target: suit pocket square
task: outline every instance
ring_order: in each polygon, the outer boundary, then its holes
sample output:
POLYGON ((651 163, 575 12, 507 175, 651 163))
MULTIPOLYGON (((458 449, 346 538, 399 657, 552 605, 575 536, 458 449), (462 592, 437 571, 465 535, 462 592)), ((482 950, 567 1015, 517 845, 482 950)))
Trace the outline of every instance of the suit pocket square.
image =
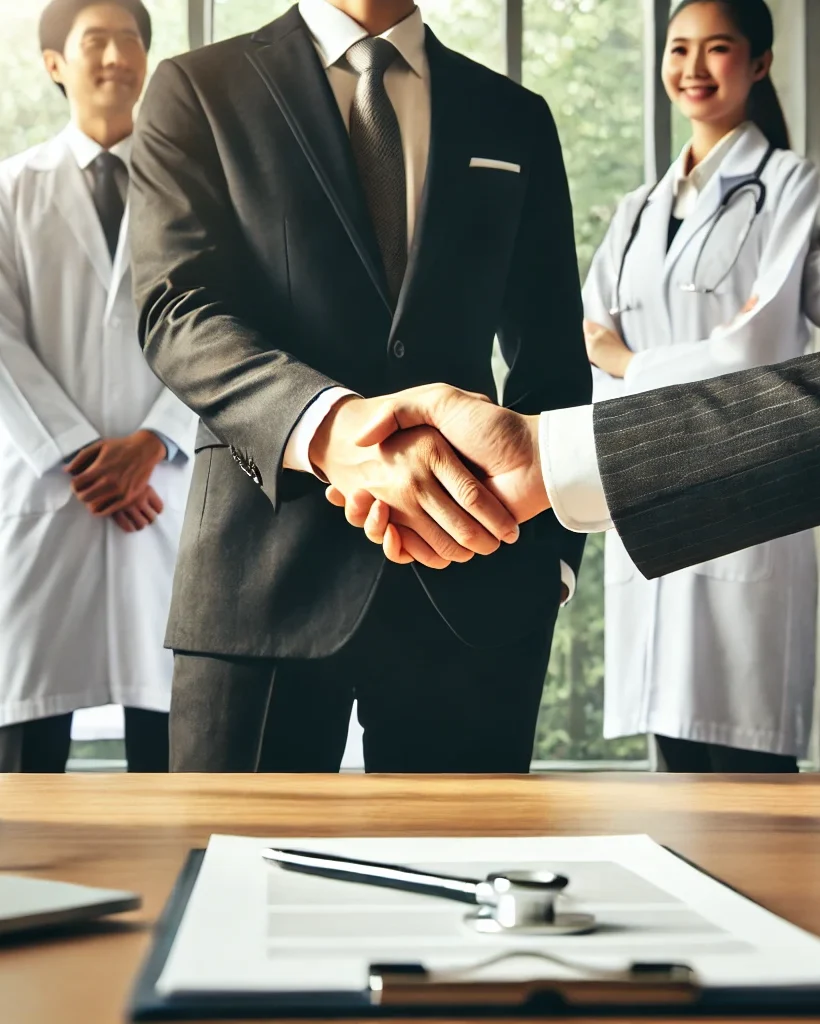
POLYGON ((483 168, 499 170, 515 173, 520 173, 521 169, 521 165, 514 163, 495 159, 476 157, 472 157, 469 166, 472 168, 483 168))

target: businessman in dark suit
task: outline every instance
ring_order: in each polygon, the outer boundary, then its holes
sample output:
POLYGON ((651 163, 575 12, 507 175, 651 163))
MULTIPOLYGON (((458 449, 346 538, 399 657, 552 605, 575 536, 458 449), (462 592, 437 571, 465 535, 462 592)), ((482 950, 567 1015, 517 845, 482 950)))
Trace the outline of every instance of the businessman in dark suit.
POLYGON ((371 396, 441 379, 474 392, 494 394, 490 354, 496 333, 510 368, 504 403, 524 413, 589 401, 590 375, 584 348, 569 196, 555 126, 544 100, 442 46, 409 0, 306 0, 260 32, 188 53, 158 66, 143 104, 133 153, 132 246, 143 350, 158 377, 201 417, 196 463, 179 555, 166 643, 176 652, 171 719, 172 769, 334 771, 340 766, 352 700, 357 698, 369 771, 527 771, 555 616, 578 571, 583 541, 545 515, 483 559, 517 534, 515 523, 433 429, 421 427, 366 450, 356 445, 371 396), (326 481, 348 492, 363 487, 390 503, 406 544, 430 567, 459 562, 448 573, 395 568, 324 500, 326 481))

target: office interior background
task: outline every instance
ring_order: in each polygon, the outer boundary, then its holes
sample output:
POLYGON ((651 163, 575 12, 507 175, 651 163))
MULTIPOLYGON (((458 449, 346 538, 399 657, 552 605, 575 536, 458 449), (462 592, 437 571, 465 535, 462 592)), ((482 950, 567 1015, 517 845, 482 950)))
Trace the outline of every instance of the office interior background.
MULTIPOLYGON (((619 199, 644 181, 657 180, 686 140, 686 124, 674 117, 660 83, 659 70, 670 0, 419 0, 425 20, 445 43, 545 96, 558 123, 573 199, 578 260, 582 279, 619 199)), ((602 739, 604 664, 603 537, 589 538, 576 597, 559 617, 541 710, 532 768, 647 768, 647 745, 643 736, 608 742, 602 739)), ((37 43, 37 24, 44 0, 0 0, 4 36, 0 49, 0 159, 44 140, 64 126, 67 116, 66 104, 43 70, 37 43)), ((820 0, 769 0, 776 22, 774 77, 785 110, 795 150, 820 160, 820 0)), ((180 51, 256 29, 284 12, 293 0, 145 0, 155 27, 149 67, 180 51)), ((124 765, 121 719, 116 709, 97 709, 76 714, 70 769, 107 770, 124 765)), ((820 699, 816 699, 815 728, 807 770, 820 770, 820 699)), ((354 727, 345 763, 352 769, 361 763, 354 727)), ((498 362, 497 377, 503 377, 504 367, 498 362)))

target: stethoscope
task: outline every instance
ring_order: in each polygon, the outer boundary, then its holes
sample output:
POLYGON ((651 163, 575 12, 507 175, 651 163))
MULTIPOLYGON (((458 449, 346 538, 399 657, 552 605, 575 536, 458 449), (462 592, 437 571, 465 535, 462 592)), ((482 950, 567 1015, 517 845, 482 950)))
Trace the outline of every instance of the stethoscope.
POLYGON ((334 879, 390 888, 453 900, 473 905, 476 909, 466 915, 465 921, 478 932, 496 934, 506 932, 542 935, 571 935, 593 931, 596 926, 595 916, 588 913, 558 911, 556 907, 557 898, 569 884, 568 877, 545 870, 510 870, 492 873, 482 880, 439 875, 415 869, 299 850, 265 849, 261 856, 285 869, 334 879))
MULTIPOLYGON (((735 184, 722 196, 718 209, 701 244, 692 272, 691 280, 679 286, 681 291, 694 294, 709 295, 717 291, 735 267, 757 217, 764 207, 767 195, 766 187, 762 179, 762 175, 776 147, 770 145, 757 167, 751 176, 735 184), (755 194, 754 211, 739 242, 734 259, 716 283, 711 286, 698 286, 698 273, 702 256, 715 229, 735 198, 742 193, 755 194)), ((611 316, 617 320, 625 313, 634 310, 635 306, 620 304, 620 292, 627 257, 638 234, 642 217, 661 182, 657 182, 648 193, 641 206, 633 224, 622 255, 616 282, 613 307, 609 311, 611 316)))

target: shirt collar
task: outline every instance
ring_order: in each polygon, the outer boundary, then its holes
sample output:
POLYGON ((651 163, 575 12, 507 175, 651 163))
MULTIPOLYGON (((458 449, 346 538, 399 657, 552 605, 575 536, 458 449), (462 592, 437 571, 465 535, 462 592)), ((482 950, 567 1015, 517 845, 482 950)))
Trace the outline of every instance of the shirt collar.
MULTIPOLYGON (((352 45, 368 36, 365 29, 354 20, 326 0, 299 0, 299 11, 320 52, 323 64, 326 69, 338 62, 352 45)), ((420 10, 416 7, 412 14, 385 32, 380 36, 393 44, 407 64, 419 77, 423 77, 426 60, 425 49, 425 32, 420 10)))
POLYGON ((685 184, 689 184, 695 188, 697 192, 701 192, 717 170, 726 155, 747 127, 747 122, 737 127, 722 138, 699 164, 688 175, 686 171, 691 147, 691 141, 685 145, 676 163, 673 181, 673 193, 675 197, 679 196, 685 184))
MULTIPOLYGON (((80 130, 72 121, 65 130, 66 141, 81 171, 87 169, 96 157, 103 151, 103 147, 80 130)), ((132 146, 132 136, 128 136, 110 148, 110 152, 121 159, 129 170, 132 146)))

